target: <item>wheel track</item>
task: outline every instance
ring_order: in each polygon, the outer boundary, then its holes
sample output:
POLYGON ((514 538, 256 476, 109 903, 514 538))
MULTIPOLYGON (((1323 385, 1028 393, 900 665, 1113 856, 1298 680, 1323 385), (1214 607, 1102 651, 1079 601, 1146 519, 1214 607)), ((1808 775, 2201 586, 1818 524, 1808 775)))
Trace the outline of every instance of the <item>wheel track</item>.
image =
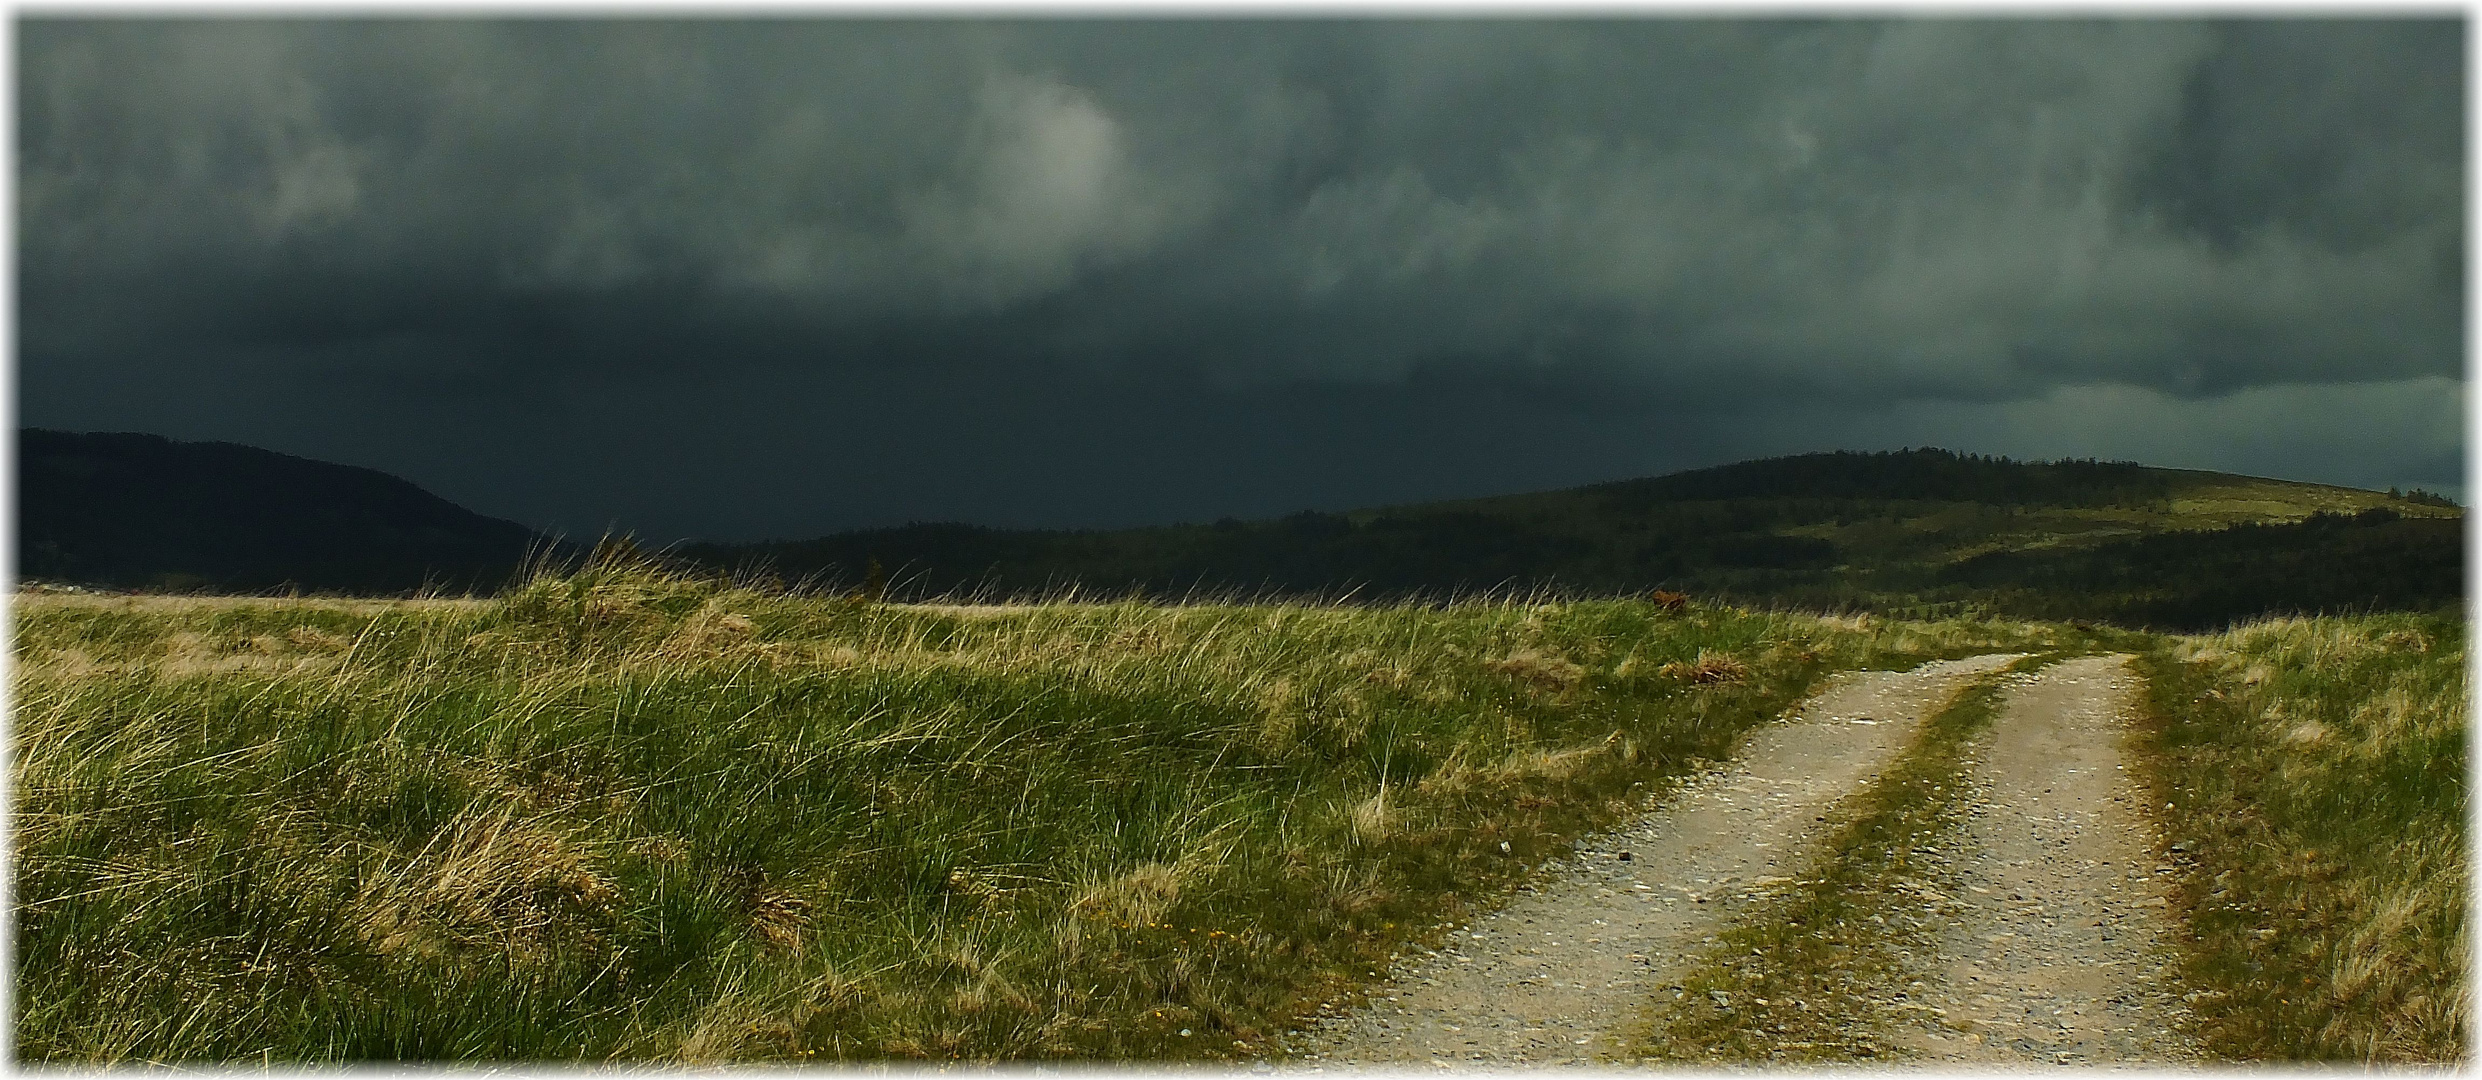
POLYGON ((1330 1065, 1589 1065, 1658 987, 1688 971, 1717 930, 1756 893, 1804 865, 1824 827, 1819 817, 1906 746, 1920 721, 1946 703, 1970 677, 2012 663, 2013 653, 1926 664, 1908 672, 1846 672, 1789 718, 1757 728, 1745 741, 1735 760, 1694 778, 1636 822, 1580 841, 1573 857, 1552 863, 1504 909, 1449 932, 1445 948, 1407 953, 1359 1008, 1331 1015, 1288 1040, 1292 1068, 1317 1070, 1330 1065))
POLYGON ((1926 981, 1911 994, 1925 1006, 1921 1022, 1898 1035, 1929 1060, 1958 1064, 2084 1064, 2194 1061, 2200 1051, 2186 1035, 2173 972, 2170 866, 2157 863, 2158 828, 2140 785, 2121 759, 2122 733, 2139 683, 2122 656, 2067 659, 2008 692, 2002 715, 1982 740, 1976 777, 1980 792, 1963 831, 1963 856, 1950 863, 1948 925, 1931 956, 1915 960, 1926 981))

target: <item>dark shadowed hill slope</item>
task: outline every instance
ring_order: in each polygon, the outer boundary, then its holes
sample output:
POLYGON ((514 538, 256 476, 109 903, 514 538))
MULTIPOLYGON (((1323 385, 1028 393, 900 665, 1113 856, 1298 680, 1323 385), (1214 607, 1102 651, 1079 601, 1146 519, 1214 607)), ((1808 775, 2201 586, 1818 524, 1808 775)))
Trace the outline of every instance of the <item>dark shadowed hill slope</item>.
POLYGON ((2079 550, 1996 551, 1958 562, 1947 569, 1949 582, 1986 591, 1995 606, 2032 617, 2099 619, 2128 625, 2209 628, 2229 622, 2237 611, 2340 612, 2430 609, 2459 598, 2465 558, 2462 518, 2406 517, 2384 507, 2350 515, 2322 513, 2296 524, 2244 524, 2209 532, 2171 532, 2079 550))
POLYGON ((1643 504, 1717 499, 1838 499, 1967 502, 1994 505, 2102 506, 2161 498, 2192 484, 2196 475, 2124 462, 2079 461, 2029 462, 1924 449, 1885 453, 1834 452, 1755 460, 1641 479, 1598 485, 1582 489, 1610 502, 1643 504))
POLYGON ((1601 595, 1665 589, 1750 603, 1927 614, 1984 613, 2103 619, 2166 627, 2213 626, 2232 619, 2273 612, 2441 607, 2462 597, 2462 510, 2439 499, 2093 460, 2027 463, 1928 449, 1877 453, 1824 453, 1758 461, 1562 491, 1245 522, 1107 531, 1023 531, 935 523, 850 533, 800 543, 686 546, 678 554, 715 569, 765 569, 854 588, 878 563, 895 595, 1035 596, 1075 586, 1090 593, 1169 596, 1218 591, 1345 594, 1374 599, 1544 587, 1601 595))
MULTIPOLYGON (((1006 599, 1053 595, 1303 594, 1391 601, 1502 589, 1612 595, 1663 589, 1747 604, 1916 615, 2002 614, 2187 629, 2268 613, 2439 608, 2463 596, 2463 511, 2445 500, 2092 460, 2026 463, 1932 450, 1799 455, 1554 492, 1278 518, 1105 531, 1037 531, 926 523, 790 543, 682 546, 671 554, 693 567, 914 598, 967 594, 1006 599)), ((22 576, 157 590, 402 593, 421 588, 488 591, 507 581, 540 538, 515 523, 480 517, 386 474, 223 443, 179 443, 144 434, 19 433, 20 569, 22 576)))
POLYGON ((457 591, 494 589, 508 580, 540 538, 523 525, 473 514, 402 479, 372 470, 315 461, 234 444, 178 442, 142 433, 75 433, 30 429, 17 433, 19 576, 170 591, 255 591, 291 588, 357 594, 401 593, 428 587, 457 591))

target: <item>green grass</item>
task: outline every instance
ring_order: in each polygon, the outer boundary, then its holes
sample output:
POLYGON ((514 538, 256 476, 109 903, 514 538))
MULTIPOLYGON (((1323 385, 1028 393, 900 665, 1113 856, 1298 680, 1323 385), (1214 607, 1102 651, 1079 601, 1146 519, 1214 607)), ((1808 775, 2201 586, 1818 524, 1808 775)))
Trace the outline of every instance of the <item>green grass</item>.
POLYGON ((1540 856, 1620 814, 1796 700, 1825 672, 2059 643, 2067 632, 2022 624, 1914 624, 1617 602, 1386 608, 1064 605, 995 610, 904 607, 745 591, 610 563, 475 604, 24 597, 14 605, 15 1050, 34 1061, 654 1060, 659 1061, 981 1058, 1215 1059, 1249 1052, 1309 1004, 1375 973, 1405 940, 1494 897, 1540 856))
POLYGON ((2210 1050, 2229 1058, 2375 1062, 2467 1061, 2470 1015, 2466 763, 2466 634, 2462 619, 2388 615, 2271 621, 2167 643, 2145 657, 2151 713, 2144 759, 2187 868, 2181 891, 2191 937, 2188 977, 2202 991, 2194 1005, 2210 1050))
POLYGON ((1969 744, 1996 719, 2007 673, 2032 670, 2059 658, 2052 654, 2021 659, 2003 671, 1978 677, 1925 723, 1901 755, 1875 780, 1838 804, 1818 859, 1795 881, 1764 897, 1753 910, 1723 932, 1666 1001, 1658 997, 1627 1056, 1652 1061, 1814 1063, 1886 1060, 1900 1055, 1888 1033, 1900 1022, 1906 978, 1900 948, 1929 943, 1940 897, 1924 883, 1941 871, 1930 859, 1960 825, 1969 795, 1969 744))

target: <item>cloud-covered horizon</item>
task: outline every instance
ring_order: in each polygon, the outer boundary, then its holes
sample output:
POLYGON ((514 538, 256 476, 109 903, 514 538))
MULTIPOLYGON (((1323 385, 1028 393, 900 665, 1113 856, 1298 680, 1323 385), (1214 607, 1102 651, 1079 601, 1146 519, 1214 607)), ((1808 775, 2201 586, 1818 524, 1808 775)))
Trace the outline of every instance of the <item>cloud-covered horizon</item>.
POLYGON ((20 421, 228 439, 397 471, 482 511, 584 532, 615 524, 654 536, 796 536, 923 517, 1059 527, 1243 516, 1584 483, 1792 450, 1930 444, 2024 456, 2101 456, 2339 483, 2463 490, 2464 104, 2462 20, 1363 20, 365 20, 21 20, 18 31, 20 421))

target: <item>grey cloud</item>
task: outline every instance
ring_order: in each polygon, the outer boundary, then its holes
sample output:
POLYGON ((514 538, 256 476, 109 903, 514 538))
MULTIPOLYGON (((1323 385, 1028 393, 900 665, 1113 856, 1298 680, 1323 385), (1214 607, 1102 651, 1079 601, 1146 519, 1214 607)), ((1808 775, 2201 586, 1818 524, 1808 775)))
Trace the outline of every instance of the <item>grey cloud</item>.
POLYGON ((2186 73, 2173 120, 2129 177, 2134 201, 2226 250, 2242 249, 2257 235, 2276 228, 2329 248, 2350 252, 2404 231, 2419 231, 2462 199, 2462 110, 2439 107, 2462 93, 2462 38, 2429 25, 2370 21, 2319 25, 2314 35, 2279 23, 2219 26, 2220 46, 2186 73))
MULTIPOLYGON (((232 376, 263 393, 197 396, 191 428, 353 449, 277 411, 399 409, 470 428, 505 401, 547 418, 680 398, 686 384, 784 387, 711 404, 698 432, 816 430, 835 395, 926 404, 994 385, 991 443, 1072 471, 1133 447, 1006 416, 1007 400, 1112 423, 1096 402, 1190 418, 1198 440, 1168 460, 1240 460, 1252 429, 1305 446, 1253 459, 1296 482, 1339 461, 1371 460, 1363 494, 1441 487, 1452 453, 1397 461, 1382 438, 1458 439, 1402 410, 1519 400, 1528 420, 1472 433, 1466 477, 1584 479, 1718 458, 1766 440, 1678 418, 1829 413, 1954 416, 1957 430, 2095 386, 2198 407, 2299 387, 2462 379, 2462 21, 1206 21, 21 21, 19 35, 20 396, 30 421, 143 413, 100 388, 232 376), (1507 448, 1523 438, 1585 456, 1573 469, 1507 448), (1367 432, 1311 432, 1315 416, 1367 432)), ((822 525, 884 518, 906 500, 883 490, 809 515, 822 525)), ((404 432, 363 456, 463 470, 404 432)), ((597 446, 626 436, 578 419, 567 438, 597 446)), ((2193 444, 2232 437, 2201 419, 2193 444)))

